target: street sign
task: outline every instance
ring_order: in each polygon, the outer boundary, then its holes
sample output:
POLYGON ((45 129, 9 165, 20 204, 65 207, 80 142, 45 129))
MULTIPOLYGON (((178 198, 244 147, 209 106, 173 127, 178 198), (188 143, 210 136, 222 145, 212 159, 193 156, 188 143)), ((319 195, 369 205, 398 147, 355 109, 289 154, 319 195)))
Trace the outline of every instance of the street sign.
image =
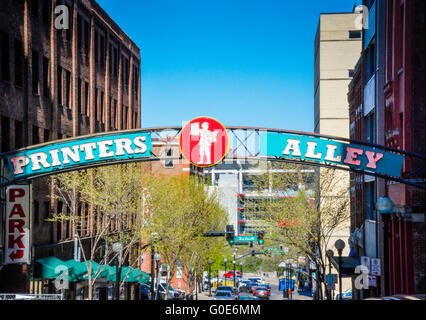
POLYGON ((377 285, 377 280, 376 276, 368 276, 368 286, 371 287, 376 287, 377 285))
POLYGON ((372 258, 371 261, 371 265, 370 274, 374 276, 381 276, 381 260, 378 258, 372 258))
POLYGON ((30 263, 30 185, 11 185, 6 190, 6 233, 5 260, 5 264, 30 263))
POLYGON ((367 267, 369 271, 367 272, 370 272, 370 257, 366 256, 361 256, 361 265, 363 265, 367 267))
POLYGON ((236 236, 235 239, 237 242, 240 241, 244 242, 245 241, 257 241, 257 236, 236 236))

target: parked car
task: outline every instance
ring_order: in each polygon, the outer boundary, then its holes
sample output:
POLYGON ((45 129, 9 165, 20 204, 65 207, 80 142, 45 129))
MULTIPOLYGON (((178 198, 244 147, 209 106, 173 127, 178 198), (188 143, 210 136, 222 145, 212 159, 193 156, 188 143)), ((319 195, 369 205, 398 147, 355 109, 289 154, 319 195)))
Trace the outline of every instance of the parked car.
POLYGON ((249 287, 252 283, 252 282, 248 280, 244 280, 239 283, 239 288, 240 292, 249 292, 249 287))
POLYGON ((258 284, 260 284, 264 283, 264 282, 261 277, 252 277, 254 278, 249 278, 247 279, 258 284))
POLYGON ((214 300, 235 300, 235 298, 231 291, 227 290, 217 290, 214 296, 214 300))
POLYGON ((253 296, 257 297, 261 299, 270 299, 270 292, 266 287, 262 286, 257 286, 252 289, 253 296))
POLYGON ((178 300, 185 300, 186 298, 186 294, 184 290, 178 289, 174 289, 179 295, 178 300))
POLYGON ((240 297, 240 293, 238 288, 237 287, 233 287, 232 289, 234 296, 238 299, 240 297))
POLYGON ((236 300, 259 300, 259 298, 254 296, 241 296, 236 300))
POLYGON ((231 292, 231 293, 234 297, 239 296, 238 288, 236 291, 235 289, 237 288, 230 286, 218 286, 216 292, 219 291, 227 291, 231 292))
POLYGON ((140 289, 140 296, 141 300, 150 300, 151 295, 150 286, 145 284, 141 284, 140 289))
MULTIPOLYGON (((179 293, 171 286, 169 286, 168 299, 169 300, 175 300, 179 299, 179 293)), ((159 300, 165 300, 165 296, 166 292, 165 284, 160 284, 158 287, 158 292, 159 300)))
POLYGON ((262 284, 258 285, 261 287, 265 287, 270 293, 271 290, 270 285, 265 283, 266 284, 262 284))
MULTIPOLYGON (((233 278, 234 276, 234 272, 232 271, 230 271, 224 274, 225 279, 226 278, 233 278)), ((238 271, 236 271, 236 278, 241 278, 241 273, 238 271)))
POLYGON ((257 282, 251 282, 248 286, 248 292, 251 293, 252 293, 254 288, 259 285, 257 282))
POLYGON ((335 300, 352 300, 352 290, 350 289, 348 289, 343 292, 342 293, 342 299, 340 299, 340 293, 336 293, 335 296, 335 300))

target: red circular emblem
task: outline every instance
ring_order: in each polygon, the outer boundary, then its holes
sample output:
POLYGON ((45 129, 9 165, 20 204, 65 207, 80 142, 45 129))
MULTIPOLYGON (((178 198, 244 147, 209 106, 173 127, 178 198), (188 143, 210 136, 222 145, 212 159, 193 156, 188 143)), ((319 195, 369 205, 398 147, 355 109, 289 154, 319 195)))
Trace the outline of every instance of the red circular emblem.
POLYGON ((186 159, 194 165, 200 167, 207 167, 212 166, 220 162, 227 154, 229 147, 229 140, 227 132, 224 126, 216 120, 208 117, 200 117, 192 120, 183 127, 180 136, 180 148, 183 155, 186 159))

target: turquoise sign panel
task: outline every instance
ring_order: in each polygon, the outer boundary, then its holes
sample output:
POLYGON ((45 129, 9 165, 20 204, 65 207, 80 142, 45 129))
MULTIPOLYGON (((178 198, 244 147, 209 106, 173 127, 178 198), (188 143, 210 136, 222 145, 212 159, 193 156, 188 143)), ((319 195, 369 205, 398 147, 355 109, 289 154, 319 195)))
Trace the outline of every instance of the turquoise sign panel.
POLYGON ((337 141, 318 138, 306 135, 306 136, 285 133, 273 132, 261 132, 260 155, 270 157, 282 157, 297 160, 305 160, 329 164, 334 164, 346 166, 350 168, 366 171, 374 173, 396 177, 400 177, 401 170, 404 160, 404 156, 371 147, 360 145, 349 144, 337 141))
POLYGON ((237 241, 257 241, 257 237, 255 236, 236 236, 235 239, 237 241))
POLYGON ((31 177, 82 166, 88 166, 92 164, 128 160, 146 157, 151 157, 152 151, 151 135, 147 132, 132 132, 126 133, 108 134, 91 137, 65 141, 38 147, 25 149, 7 157, 9 167, 12 175, 16 178, 27 178, 31 177))

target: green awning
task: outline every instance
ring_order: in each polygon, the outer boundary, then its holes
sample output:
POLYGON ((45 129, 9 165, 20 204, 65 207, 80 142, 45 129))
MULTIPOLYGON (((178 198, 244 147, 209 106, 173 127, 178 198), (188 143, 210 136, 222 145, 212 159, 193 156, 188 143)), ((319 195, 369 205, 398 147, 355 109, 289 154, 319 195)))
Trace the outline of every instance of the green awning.
POLYGON ((70 281, 75 281, 88 280, 88 270, 90 267, 90 262, 92 262, 92 278, 94 278, 97 274, 97 279, 108 276, 108 272, 105 265, 100 265, 96 262, 94 261, 80 262, 73 260, 69 260, 65 262, 74 268, 74 269, 75 278, 70 281))
POLYGON ((77 281, 84 280, 85 275, 87 279, 87 270, 85 264, 72 259, 71 260, 67 260, 66 262, 68 265, 73 267, 75 277, 70 281, 77 281))
MULTIPOLYGON (((150 275, 138 269, 134 269, 131 267, 122 267, 121 270, 121 278, 120 276, 121 281, 129 282, 148 283, 149 283, 150 279, 150 275)), ((107 266, 108 273, 107 280, 110 281, 116 281, 116 266, 107 266)))
POLYGON ((107 277, 109 273, 107 269, 107 265, 105 264, 101 265, 94 261, 92 261, 92 275, 94 276, 97 274, 99 274, 97 278, 100 278, 107 277))
POLYGON ((72 266, 61 260, 55 257, 45 257, 47 258, 42 258, 35 261, 40 264, 42 268, 41 269, 41 278, 46 279, 56 279, 64 270, 68 270, 68 272, 70 279, 74 278, 75 277, 74 270, 73 266, 72 266))

